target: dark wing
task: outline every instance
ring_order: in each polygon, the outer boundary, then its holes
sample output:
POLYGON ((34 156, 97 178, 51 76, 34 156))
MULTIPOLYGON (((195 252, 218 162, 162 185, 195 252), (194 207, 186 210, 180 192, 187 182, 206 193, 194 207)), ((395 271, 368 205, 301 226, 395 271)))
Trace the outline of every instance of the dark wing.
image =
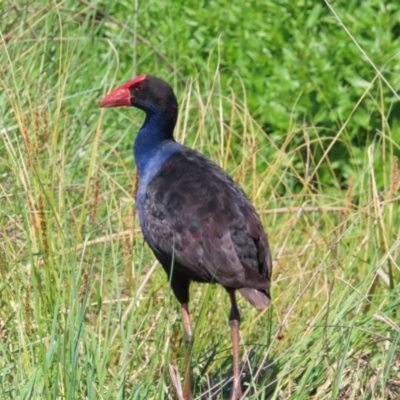
POLYGON ((187 149, 183 152, 172 155, 163 165, 147 187, 144 205, 144 223, 148 241, 154 252, 163 264, 173 259, 174 267, 192 279, 205 282, 217 282, 228 288, 250 288, 269 291, 272 268, 271 257, 267 238, 257 213, 242 189, 218 166, 195 151, 187 149))

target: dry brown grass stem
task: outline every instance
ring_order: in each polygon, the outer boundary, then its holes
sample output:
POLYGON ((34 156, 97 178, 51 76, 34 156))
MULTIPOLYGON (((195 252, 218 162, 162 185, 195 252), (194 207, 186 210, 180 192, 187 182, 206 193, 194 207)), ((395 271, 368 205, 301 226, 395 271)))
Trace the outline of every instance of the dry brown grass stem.
POLYGON ((98 165, 97 169, 95 181, 94 185, 94 189, 92 205, 91 210, 91 220, 93 223, 96 219, 98 203, 100 190, 100 168, 98 165))
POLYGON ((39 110, 38 103, 35 103, 34 110, 34 133, 36 142, 35 145, 35 152, 36 156, 38 156, 40 151, 41 146, 40 133, 40 115, 39 110))
POLYGON ((1 252, 0 253, 0 275, 4 275, 6 273, 5 264, 3 260, 1 252))
POLYGON ((132 239, 132 235, 129 235, 129 236, 122 239, 122 246, 123 256, 126 268, 126 275, 128 279, 129 283, 129 287, 131 290, 131 294, 135 287, 135 281, 136 283, 135 275, 131 268, 132 262, 132 255, 131 244, 133 240, 132 239))
POLYGON ((33 165, 32 156, 32 147, 29 135, 28 128, 27 118, 25 114, 21 114, 21 132, 24 143, 27 153, 27 162, 28 166, 32 166, 33 165))
POLYGON ((184 400, 182 387, 181 383, 183 379, 180 375, 178 366, 174 364, 169 364, 168 368, 169 370, 169 374, 171 378, 172 383, 175 389, 175 392, 179 400, 184 400))
POLYGON ((24 316, 25 328, 28 334, 31 330, 32 326, 31 321, 31 308, 30 303, 31 299, 30 292, 30 287, 28 283, 26 286, 25 292, 24 303, 24 316))
MULTIPOLYGON (((110 235, 103 236, 86 242, 78 245, 74 249, 70 249, 71 253, 73 251, 80 251, 86 249, 91 246, 97 245, 103 243, 113 242, 114 240, 124 238, 131 237, 132 233, 132 230, 126 230, 110 235)), ((38 261, 38 265, 43 265, 44 261, 43 259, 42 259, 38 261)), ((140 232, 140 228, 136 228, 134 232, 140 232)))
POLYGON ((250 171, 254 171, 254 164, 257 153, 258 144, 258 140, 256 138, 251 145, 251 151, 250 156, 248 160, 246 160, 244 174, 243 172, 242 178, 245 179, 247 178, 250 171))
POLYGON ((391 183, 390 188, 389 199, 394 199, 396 195, 396 193, 400 188, 400 172, 397 157, 393 157, 393 159, 391 169, 391 183))
POLYGON ((82 302, 87 291, 87 290, 89 283, 89 273, 87 270, 87 268, 84 269, 82 280, 83 280, 82 284, 80 288, 79 295, 79 300, 82 302))
POLYGON ((42 194, 39 194, 39 212, 40 226, 41 234, 43 249, 47 254, 49 250, 49 249, 47 233, 47 223, 45 211, 43 198, 42 194))
POLYGON ((346 192, 345 205, 345 216, 347 217, 349 214, 351 210, 353 195, 354 178, 352 175, 349 180, 347 194, 346 192))
MULTIPOLYGON (((114 241, 116 239, 129 237, 132 233, 132 230, 128 229, 111 235, 106 235, 86 242, 78 245, 76 248, 77 251, 87 248, 89 246, 96 245, 101 243, 105 243, 114 241)), ((138 232, 140 231, 139 227, 138 229, 134 230, 138 232)))
MULTIPOLYGON (((131 254, 129 244, 129 237, 126 237, 122 239, 122 247, 124 259, 127 266, 128 269, 128 265, 131 258, 131 254)), ((129 277, 129 274, 128 275, 129 277)))
POLYGON ((32 198, 31 193, 27 193, 27 196, 28 208, 30 212, 32 226, 37 233, 39 231, 40 221, 39 221, 35 206, 32 198))
POLYGON ((345 207, 325 206, 302 206, 298 207, 285 207, 263 210, 260 211, 260 214, 283 214, 288 213, 288 214, 292 213, 305 212, 341 212, 345 213, 347 210, 347 206, 345 207))

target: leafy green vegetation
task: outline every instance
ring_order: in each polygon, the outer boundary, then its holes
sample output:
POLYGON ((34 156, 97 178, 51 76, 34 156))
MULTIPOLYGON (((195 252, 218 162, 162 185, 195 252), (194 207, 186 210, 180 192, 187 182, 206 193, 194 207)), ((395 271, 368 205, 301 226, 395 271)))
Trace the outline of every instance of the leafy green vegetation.
MULTIPOLYGON (((194 1, 98 2, 51 2, 1 2, 0 103, 0 399, 176 399, 184 360, 181 313, 162 272, 144 242, 137 219, 135 201, 137 181, 131 147, 144 116, 131 108, 102 111, 97 106, 105 92, 140 73, 150 73, 167 79, 177 91, 181 109, 175 138, 199 150, 224 167, 246 190, 260 213, 271 242, 274 259, 273 306, 260 314, 240 298, 244 388, 248 399, 396 399, 400 394, 399 266, 400 262, 400 190, 399 57, 400 16, 396 1, 339 1, 331 4, 308 1, 252 2, 194 1)), ((222 287, 193 284, 191 306, 196 331, 193 357, 195 398, 229 398, 231 350, 228 322, 229 299, 222 287)))

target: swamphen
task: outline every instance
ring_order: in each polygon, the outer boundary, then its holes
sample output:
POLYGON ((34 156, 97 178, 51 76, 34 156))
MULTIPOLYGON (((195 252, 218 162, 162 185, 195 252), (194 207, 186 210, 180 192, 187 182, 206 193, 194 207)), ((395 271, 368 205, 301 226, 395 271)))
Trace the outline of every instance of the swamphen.
POLYGON ((150 75, 142 75, 109 93, 102 101, 100 107, 134 106, 144 111, 147 115, 134 143, 134 153, 139 175, 139 186, 137 198, 138 213, 144 237, 167 274, 173 291, 181 306, 187 348, 184 394, 185 400, 192 399, 191 385, 190 354, 192 342, 192 331, 188 306, 190 281, 220 283, 230 295, 231 307, 229 320, 233 346, 233 400, 239 400, 242 395, 239 366, 239 330, 240 316, 235 297, 236 290, 255 307, 263 309, 269 306, 271 301, 270 290, 272 263, 268 241, 257 213, 242 189, 221 168, 198 152, 174 141, 173 132, 177 120, 178 108, 177 99, 170 85, 158 78, 150 75))

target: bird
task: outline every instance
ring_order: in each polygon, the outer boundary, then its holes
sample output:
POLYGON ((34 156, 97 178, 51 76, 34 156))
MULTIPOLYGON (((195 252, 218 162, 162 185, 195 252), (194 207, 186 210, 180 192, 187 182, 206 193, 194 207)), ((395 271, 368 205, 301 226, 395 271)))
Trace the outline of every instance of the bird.
POLYGON ((134 141, 133 152, 139 178, 136 203, 141 229, 145 240, 166 273, 174 294, 180 304, 186 348, 183 399, 189 400, 193 399, 190 357, 193 341, 193 333, 189 309, 189 287, 191 282, 222 284, 228 293, 230 301, 229 321, 233 351, 232 400, 240 400, 243 395, 240 381, 239 342, 240 314, 236 298, 236 290, 257 309, 266 309, 271 303, 270 291, 272 270, 272 262, 269 242, 258 213, 243 190, 222 168, 199 152, 175 141, 173 134, 178 114, 178 100, 172 88, 165 80, 144 73, 107 94, 100 104, 101 108, 132 106, 145 112, 145 120, 134 141))

